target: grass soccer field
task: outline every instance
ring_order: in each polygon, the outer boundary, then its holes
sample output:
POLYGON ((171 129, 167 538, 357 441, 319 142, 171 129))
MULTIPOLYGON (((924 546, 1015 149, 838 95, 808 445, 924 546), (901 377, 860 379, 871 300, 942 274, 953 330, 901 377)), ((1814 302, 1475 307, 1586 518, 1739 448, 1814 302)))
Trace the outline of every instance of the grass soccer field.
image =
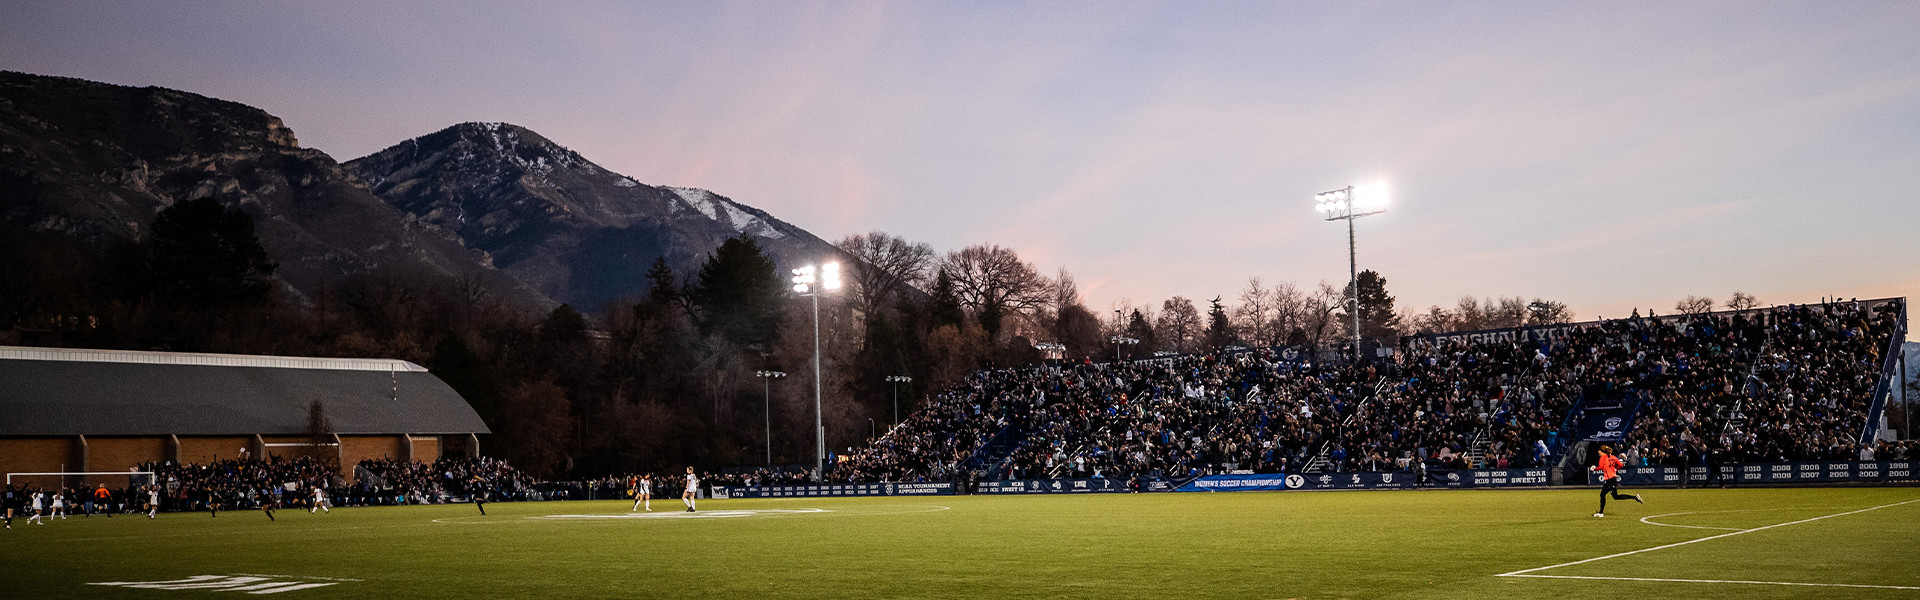
POLYGON ((278 598, 734 598, 1069 597, 1106 598, 1920 598, 1920 488, 1646 490, 1649 504, 1610 504, 1608 517, 1595 519, 1595 490, 1402 491, 730 500, 707 501, 691 516, 673 499, 653 503, 657 512, 632 515, 623 501, 495 503, 482 518, 472 505, 344 508, 325 515, 285 510, 271 523, 258 511, 70 519, 36 527, 16 518, 13 531, 0 532, 0 597, 215 599, 265 591, 278 598))

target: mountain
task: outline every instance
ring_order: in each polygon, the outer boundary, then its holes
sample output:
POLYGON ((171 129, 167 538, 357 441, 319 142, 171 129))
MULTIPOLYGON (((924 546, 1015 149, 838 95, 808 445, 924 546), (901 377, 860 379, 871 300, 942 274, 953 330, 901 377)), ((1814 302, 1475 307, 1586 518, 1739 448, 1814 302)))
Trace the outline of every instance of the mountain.
POLYGON ((486 255, 465 249, 458 240, 377 198, 328 154, 299 146, 296 136, 277 118, 255 107, 157 87, 135 88, 67 78, 0 71, 0 232, 51 234, 94 243, 143 240, 157 212, 177 202, 207 196, 252 215, 261 241, 276 262, 282 289, 299 298, 356 275, 377 274, 437 285, 479 284, 493 294, 523 307, 552 307, 549 298, 486 264, 486 255))
POLYGON ((652 186, 610 171, 526 128, 503 123, 464 123, 410 140, 344 164, 386 202, 462 240, 468 248, 488 253, 495 265, 553 299, 589 310, 617 297, 642 295, 649 284, 644 275, 656 257, 663 257, 680 274, 694 273, 707 255, 729 237, 750 235, 784 267, 844 256, 837 248, 810 233, 761 211, 702 189, 652 186))

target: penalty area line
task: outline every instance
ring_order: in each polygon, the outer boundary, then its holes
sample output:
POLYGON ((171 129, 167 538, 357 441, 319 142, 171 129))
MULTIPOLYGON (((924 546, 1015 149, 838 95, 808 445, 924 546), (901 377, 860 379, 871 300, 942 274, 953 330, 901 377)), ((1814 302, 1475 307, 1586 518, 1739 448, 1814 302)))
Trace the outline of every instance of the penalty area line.
MULTIPOLYGON (((1577 578, 1572 576, 1547 576, 1525 575, 1529 573, 1599 561, 1687 545, 1786 526, 1800 524, 1836 517, 1857 514, 1885 508, 1920 502, 1920 499, 1910 500, 1794 521, 1742 530, 1648 548, 1624 552, 1576 561, 1521 570, 1495 575, 1497 577, 1536 577, 1577 578)), ((1589 579, 1629 579, 1627 578, 1593 577, 1579 577, 1589 579)), ((1768 582, 1743 582, 1747 583, 1770 583, 1768 582)), ((1814 584, 1793 584, 1797 585, 1816 585, 1814 584)), ((1708 581, 1706 580, 1687 580, 1691 581, 1708 581)), ((1660 580, 1648 579, 1655 582, 1660 580)))
POLYGON ((1564 579, 1630 581, 1657 582, 1708 583, 1769 585, 1827 587, 1887 589, 1906 590, 1920 590, 1920 587, 1888 585, 1786 582, 1734 580, 1655 578, 1596 576, 1545 575, 1535 574, 1504 574, 1498 576, 1507 577, 1564 579))

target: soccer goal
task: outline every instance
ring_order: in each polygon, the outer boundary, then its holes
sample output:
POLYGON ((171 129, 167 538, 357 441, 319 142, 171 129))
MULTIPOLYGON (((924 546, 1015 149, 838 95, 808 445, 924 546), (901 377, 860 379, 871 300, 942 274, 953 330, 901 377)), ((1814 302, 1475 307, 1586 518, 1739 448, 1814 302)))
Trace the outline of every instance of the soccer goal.
POLYGON ((28 487, 81 487, 104 483, 110 487, 136 487, 155 483, 155 473, 150 471, 109 471, 107 472, 22 472, 6 474, 6 484, 12 486, 17 482, 28 487))

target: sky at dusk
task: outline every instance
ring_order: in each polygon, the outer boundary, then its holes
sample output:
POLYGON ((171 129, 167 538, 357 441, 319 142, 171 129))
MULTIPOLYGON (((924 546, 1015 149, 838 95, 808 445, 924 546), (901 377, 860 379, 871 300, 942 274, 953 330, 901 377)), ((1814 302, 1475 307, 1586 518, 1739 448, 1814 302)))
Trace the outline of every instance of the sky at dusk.
POLYGON ((1666 314, 1680 297, 1747 291, 1767 304, 1845 297, 1920 296, 1920 2, 1465 3, 1257 2, 759 2, 565 3, 5 2, 0 26, 0 69, 173 88, 254 105, 283 118, 303 143, 345 161, 462 121, 505 121, 528 127, 606 167, 650 184, 708 188, 831 239, 877 229, 949 250, 980 242, 1011 246, 1046 273, 1068 268, 1091 307, 1237 295, 1251 277, 1308 286, 1347 280, 1346 227, 1313 211, 1314 193, 1379 180, 1394 191, 1389 212, 1357 221, 1360 268, 1382 272, 1402 307, 1451 306, 1460 295, 1541 297, 1567 302, 1582 320, 1652 306, 1666 314))

